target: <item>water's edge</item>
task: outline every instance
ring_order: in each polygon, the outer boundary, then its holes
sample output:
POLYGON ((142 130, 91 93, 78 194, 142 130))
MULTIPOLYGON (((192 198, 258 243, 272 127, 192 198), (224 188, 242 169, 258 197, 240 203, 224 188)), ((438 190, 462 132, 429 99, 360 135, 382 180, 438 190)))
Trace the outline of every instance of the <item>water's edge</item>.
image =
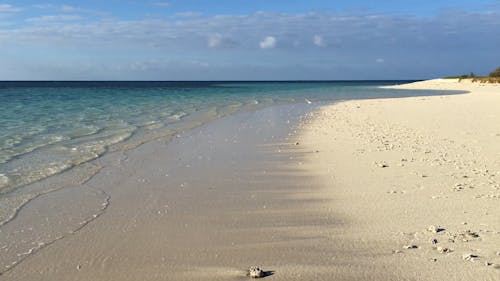
MULTIPOLYGON (((6 228, 15 220, 19 212, 36 200, 42 197, 46 197, 55 192, 59 192, 68 189, 76 189, 80 186, 86 185, 93 177, 100 175, 102 169, 119 162, 127 160, 129 152, 134 152, 140 149, 143 145, 155 142, 169 143, 174 138, 181 138, 210 124, 238 114, 249 112, 258 113, 259 110, 266 110, 270 111, 281 106, 300 106, 308 109, 298 112, 306 113, 320 106, 340 101, 345 99, 325 101, 314 100, 311 105, 305 100, 268 104, 256 104, 252 106, 245 106, 225 109, 223 113, 212 118, 207 118, 202 120, 190 115, 186 120, 190 126, 183 126, 177 131, 173 130, 166 133, 154 134, 145 138, 138 138, 132 142, 116 146, 111 146, 99 156, 89 161, 76 165, 58 173, 21 187, 4 194, 0 198, 0 206, 11 209, 8 215, 0 219, 0 232, 10 232, 6 228)), ((89 198, 96 200, 85 209, 83 214, 77 215, 78 219, 70 226, 64 226, 62 232, 71 235, 79 231, 87 225, 104 214, 112 199, 104 190, 95 188, 89 198)), ((44 241, 37 241, 36 244, 17 252, 17 260, 11 261, 9 265, 2 264, 4 269, 0 270, 0 275, 10 270, 25 259, 66 236, 59 234, 48 235, 44 241)), ((437 94, 456 94, 459 92, 422 92, 408 91, 406 95, 401 95, 401 91, 396 91, 392 93, 400 97, 426 93, 437 94)), ((0 250, 5 249, 5 245, 0 244, 0 250)), ((288 123, 289 128, 293 127, 295 123, 288 123)), ((6 242, 8 242, 9 237, 5 236, 6 242)))

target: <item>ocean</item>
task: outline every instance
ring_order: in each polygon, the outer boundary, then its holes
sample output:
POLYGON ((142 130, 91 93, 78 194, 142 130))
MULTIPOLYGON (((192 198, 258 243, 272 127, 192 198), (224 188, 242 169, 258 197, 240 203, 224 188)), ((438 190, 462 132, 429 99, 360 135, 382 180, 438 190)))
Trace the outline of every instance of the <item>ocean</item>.
MULTIPOLYGON (((91 161, 111 151, 128 150, 150 141, 160 139, 167 141, 180 133, 233 113, 244 110, 253 110, 279 104, 310 102, 314 104, 350 99, 410 96, 433 93, 428 91, 410 91, 382 89, 377 86, 406 83, 411 81, 328 81, 308 82, 302 81, 280 82, 98 82, 13 82, 0 82, 0 198, 18 191, 33 183, 91 161)), ((1 207, 0 222, 5 222, 10 211, 1 207)))
MULTIPOLYGON (((322 105, 341 100, 443 94, 439 91, 411 91, 383 89, 378 86, 406 83, 411 81, 327 81, 313 82, 296 81, 292 82, 0 82, 0 234, 0 276, 36 252, 78 231, 105 213, 112 202, 116 205, 123 194, 137 193, 129 198, 134 202, 137 196, 156 196, 165 191, 176 193, 185 183, 176 181, 201 181, 211 177, 218 167, 214 159, 226 159, 235 169, 232 173, 225 170, 221 173, 234 181, 230 184, 245 182, 237 167, 251 167, 260 156, 247 144, 261 142, 281 143, 286 132, 292 132, 296 123, 309 112, 322 105), (245 139, 246 143, 239 147, 246 152, 221 154, 210 150, 214 141, 220 145, 229 140, 238 142, 237 137, 245 139), (155 178, 155 185, 146 183, 155 178), (143 177, 135 172, 148 174, 143 177), (152 192, 159 187, 160 193, 152 192), (154 150, 156 157, 149 155, 154 150)), ((247 177, 254 178, 251 172, 247 177)))

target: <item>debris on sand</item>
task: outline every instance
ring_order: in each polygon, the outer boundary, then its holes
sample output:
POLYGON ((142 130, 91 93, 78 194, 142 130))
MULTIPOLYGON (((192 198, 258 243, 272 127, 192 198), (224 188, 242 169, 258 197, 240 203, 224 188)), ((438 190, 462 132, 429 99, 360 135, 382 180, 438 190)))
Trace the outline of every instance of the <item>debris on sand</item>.
POLYGON ((410 245, 406 245, 402 248, 407 249, 418 249, 418 246, 414 244, 408 244, 410 245))
POLYGON ((436 250, 440 253, 449 253, 452 251, 448 248, 444 247, 437 247, 436 250))
POLYGON ((462 257, 463 260, 470 261, 474 261, 480 258, 478 257, 480 256, 473 254, 463 254, 462 257))
POLYGON ((257 266, 251 266, 248 270, 248 276, 252 278, 263 278, 264 276, 265 275, 263 270, 257 266))
POLYGON ((428 227, 428 231, 435 233, 438 233, 444 231, 445 229, 439 226, 436 226, 432 225, 428 227))

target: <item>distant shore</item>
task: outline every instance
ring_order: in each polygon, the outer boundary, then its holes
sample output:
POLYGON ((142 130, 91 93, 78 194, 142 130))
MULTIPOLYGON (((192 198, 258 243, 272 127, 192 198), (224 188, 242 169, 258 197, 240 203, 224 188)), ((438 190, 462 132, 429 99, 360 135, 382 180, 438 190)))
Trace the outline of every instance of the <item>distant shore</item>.
MULTIPOLYGON (((456 79, 437 79, 385 87, 395 89, 458 90, 470 92, 460 95, 348 101, 322 107, 303 123, 299 141, 306 150, 319 152, 309 155, 303 165, 304 169, 319 176, 333 199, 332 206, 338 214, 346 218, 345 235, 339 237, 352 246, 353 252, 344 256, 343 262, 362 267, 371 273, 371 280, 496 280, 500 275, 500 163, 500 86, 456 79), (359 260, 359 253, 365 257, 359 260)), ((356 280, 369 280, 358 275, 356 280)))

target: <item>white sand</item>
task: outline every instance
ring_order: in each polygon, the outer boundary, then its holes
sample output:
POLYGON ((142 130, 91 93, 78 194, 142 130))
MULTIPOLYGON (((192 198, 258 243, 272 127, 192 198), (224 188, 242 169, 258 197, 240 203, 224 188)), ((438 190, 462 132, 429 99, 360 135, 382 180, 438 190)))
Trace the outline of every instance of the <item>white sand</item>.
POLYGON ((349 101, 323 107, 312 115, 303 125, 299 141, 304 151, 319 151, 308 155, 302 167, 309 173, 319 176, 327 191, 333 208, 339 216, 344 218, 344 234, 338 238, 352 245, 352 251, 366 257, 356 260, 349 254, 343 259, 354 267, 360 264, 371 280, 500 280, 500 85, 479 84, 451 79, 437 79, 392 87, 400 89, 465 90, 471 93, 456 95, 349 101), (443 231, 436 233, 427 230, 432 225, 442 227, 443 231), (468 254, 478 257, 463 259, 468 254), (413 245, 417 249, 404 249, 413 245))

